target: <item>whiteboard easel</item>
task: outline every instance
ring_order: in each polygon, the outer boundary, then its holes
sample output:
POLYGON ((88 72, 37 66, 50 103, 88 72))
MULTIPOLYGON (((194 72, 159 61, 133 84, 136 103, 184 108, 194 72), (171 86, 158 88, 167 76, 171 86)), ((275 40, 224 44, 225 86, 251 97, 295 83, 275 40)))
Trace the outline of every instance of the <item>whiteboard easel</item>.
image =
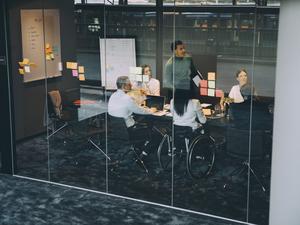
POLYGON ((130 67, 136 67, 135 39, 129 38, 107 38, 103 39, 99 38, 100 53, 101 75, 102 86, 103 86, 107 89, 116 89, 116 81, 119 76, 129 76, 130 72, 130 67))

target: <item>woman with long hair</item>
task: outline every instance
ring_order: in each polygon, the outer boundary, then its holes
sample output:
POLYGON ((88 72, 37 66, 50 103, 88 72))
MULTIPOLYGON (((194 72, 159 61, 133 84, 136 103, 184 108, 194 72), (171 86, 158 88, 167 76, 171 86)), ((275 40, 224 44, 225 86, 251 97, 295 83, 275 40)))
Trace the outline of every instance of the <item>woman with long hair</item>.
POLYGON ((193 131, 197 130, 197 129, 202 126, 200 125, 206 123, 206 118, 202 111, 202 108, 199 100, 197 99, 192 99, 191 94, 189 90, 177 89, 175 91, 174 98, 171 100, 170 105, 170 109, 173 115, 173 117, 174 125, 179 126, 191 127, 193 131))

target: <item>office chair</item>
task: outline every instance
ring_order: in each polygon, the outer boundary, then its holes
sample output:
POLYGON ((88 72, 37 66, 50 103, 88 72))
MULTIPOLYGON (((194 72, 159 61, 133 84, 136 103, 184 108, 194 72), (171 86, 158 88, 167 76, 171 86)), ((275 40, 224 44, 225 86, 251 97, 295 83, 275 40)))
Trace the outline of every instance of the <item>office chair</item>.
POLYGON ((69 123, 72 119, 71 113, 68 111, 63 110, 62 105, 62 99, 59 91, 58 90, 54 90, 47 93, 47 99, 48 119, 49 123, 48 124, 48 128, 50 128, 51 132, 51 134, 46 138, 48 139, 69 125, 69 123))
MULTIPOLYGON (((227 155, 239 159, 239 166, 230 173, 231 180, 234 175, 239 175, 245 172, 248 177, 251 173, 257 182, 260 186, 264 193, 266 191, 265 187, 258 177, 254 169, 251 164, 251 161, 262 160, 264 156, 265 152, 265 130, 253 130, 250 132, 249 130, 245 130, 233 127, 228 127, 226 133, 226 145, 227 155), (251 143, 249 146, 250 137, 251 139, 251 143), (250 151, 248 150, 250 145, 250 151)), ((224 188, 225 188, 229 185, 225 183, 224 188)))
POLYGON ((204 129, 201 129, 200 132, 195 134, 190 127, 180 126, 174 125, 174 139, 171 138, 171 133, 165 133, 160 144, 158 148, 157 154, 160 167, 164 170, 168 170, 172 168, 172 165, 177 166, 181 160, 185 157, 186 163, 186 169, 189 175, 193 179, 198 179, 203 178, 209 176, 212 171, 215 161, 215 156, 217 147, 216 142, 214 138, 208 134, 208 131, 204 131, 204 129), (172 143, 172 139, 174 142, 174 146, 172 143))
POLYGON ((112 143, 118 146, 118 149, 114 149, 114 151, 118 151, 119 150, 119 146, 129 146, 128 150, 121 155, 120 160, 121 161, 128 153, 132 152, 134 157, 134 162, 135 162, 147 173, 148 173, 148 169, 145 164, 143 159, 140 156, 142 151, 146 146, 149 142, 149 140, 142 139, 144 138, 142 137, 137 137, 132 135, 128 129, 123 118, 116 117, 108 115, 108 140, 113 142, 112 143))

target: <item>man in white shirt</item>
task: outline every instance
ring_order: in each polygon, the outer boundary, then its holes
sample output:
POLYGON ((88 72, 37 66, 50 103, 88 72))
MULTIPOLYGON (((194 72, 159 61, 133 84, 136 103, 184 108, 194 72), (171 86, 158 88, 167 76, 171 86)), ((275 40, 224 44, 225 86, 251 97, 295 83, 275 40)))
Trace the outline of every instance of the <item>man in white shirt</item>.
POLYGON ((111 95, 111 96, 108 103, 108 114, 115 117, 124 118, 127 128, 133 127, 135 125, 135 121, 132 115, 133 113, 140 114, 144 115, 151 114, 150 111, 139 106, 134 100, 132 100, 134 99, 125 93, 131 90, 131 83, 128 77, 126 76, 119 76, 116 83, 117 87, 117 91, 111 95))
POLYGON ((145 85, 146 93, 147 95, 151 95, 160 96, 160 81, 152 77, 151 69, 149 65, 143 65, 142 68, 142 74, 145 75, 149 76, 149 82, 146 82, 145 85))

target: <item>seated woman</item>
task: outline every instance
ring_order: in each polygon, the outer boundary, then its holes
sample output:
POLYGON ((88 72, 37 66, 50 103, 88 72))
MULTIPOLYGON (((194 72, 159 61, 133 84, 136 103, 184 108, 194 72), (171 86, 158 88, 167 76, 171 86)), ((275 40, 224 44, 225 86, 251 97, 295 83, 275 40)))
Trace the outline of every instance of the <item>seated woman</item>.
POLYGON ((202 108, 199 100, 191 98, 191 94, 190 91, 181 89, 176 89, 175 92, 174 99, 171 100, 170 105, 170 109, 173 115, 173 117, 174 125, 179 126, 186 127, 190 127, 193 132, 197 131, 198 128, 202 127, 201 124, 205 124, 206 122, 206 118, 202 111, 202 108))
MULTIPOLYGON (((246 88, 246 89, 251 87, 251 84, 249 84, 248 79, 248 74, 246 70, 245 69, 241 69, 237 71, 236 76, 236 80, 237 80, 239 84, 232 87, 229 94, 229 98, 233 99, 233 102, 236 103, 240 103, 244 102, 244 99, 241 93, 241 89, 246 88)), ((254 89, 255 88, 252 88, 253 92, 252 94, 255 96, 257 95, 254 89)))

